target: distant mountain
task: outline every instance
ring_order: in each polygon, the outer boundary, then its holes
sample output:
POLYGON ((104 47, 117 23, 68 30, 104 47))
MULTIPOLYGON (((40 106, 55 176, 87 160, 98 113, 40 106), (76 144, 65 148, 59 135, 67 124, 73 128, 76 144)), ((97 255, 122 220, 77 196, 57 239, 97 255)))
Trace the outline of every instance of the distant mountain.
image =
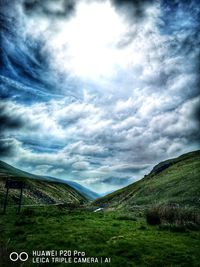
POLYGON ((174 203, 182 205, 200 206, 200 150, 185 154, 177 158, 167 160, 156 165, 149 174, 144 176, 144 178, 126 187, 98 199, 93 202, 94 205, 116 208, 132 208, 137 205, 166 204, 174 203))
POLYGON ((57 178, 48 176, 41 176, 43 177, 47 180, 53 181, 61 183, 70 185, 72 187, 78 191, 88 199, 91 200, 93 200, 101 196, 101 195, 81 185, 75 182, 67 180, 57 178))
POLYGON ((101 193, 100 192, 99 197, 103 197, 114 192, 116 190, 110 190, 103 193, 101 193))
POLYGON ((81 194, 88 198, 88 199, 93 200, 101 196, 97 193, 77 183, 72 181, 66 181, 66 183, 80 192, 81 192, 81 194))
MULTIPOLYGON (((55 179, 51 181, 42 176, 34 175, 16 168, 0 160, 0 193, 1 203, 3 202, 5 194, 5 182, 7 178, 23 181, 25 182, 25 187, 23 195, 23 200, 25 204, 44 203, 48 204, 52 204, 60 202, 65 203, 78 203, 76 204, 84 203, 88 201, 88 197, 77 190, 73 187, 66 183, 62 183, 55 179)), ((19 193, 18 190, 11 189, 9 192, 9 202, 17 202, 19 193)))

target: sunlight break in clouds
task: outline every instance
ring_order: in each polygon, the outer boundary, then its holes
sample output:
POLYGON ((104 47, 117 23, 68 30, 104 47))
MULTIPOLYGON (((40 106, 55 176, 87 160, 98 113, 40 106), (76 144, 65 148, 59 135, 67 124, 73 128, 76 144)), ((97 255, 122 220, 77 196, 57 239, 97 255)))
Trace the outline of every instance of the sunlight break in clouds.
POLYGON ((83 3, 79 4, 75 16, 68 22, 61 22, 56 26, 61 30, 53 37, 51 45, 54 52, 53 59, 53 64, 57 65, 59 69, 63 68, 72 73, 72 75, 76 75, 85 79, 92 79, 98 77, 112 75, 116 64, 120 64, 123 59, 121 52, 117 49, 116 45, 122 34, 126 33, 126 26, 121 19, 116 13, 110 3, 106 2, 107 3, 93 3, 89 4, 83 3))
POLYGON ((152 47, 152 38, 161 38, 158 36, 149 36, 149 32, 153 32, 153 28, 155 25, 155 19, 158 14, 158 8, 154 6, 146 10, 146 18, 145 23, 138 26, 136 21, 130 27, 130 23, 126 17, 117 12, 113 5, 109 1, 99 2, 91 2, 83 1, 78 3, 74 16, 68 19, 64 19, 50 20, 45 17, 32 18, 26 17, 28 25, 28 32, 37 38, 44 38, 45 42, 44 51, 47 51, 50 56, 50 63, 53 70, 69 74, 85 81, 92 81, 101 83, 105 80, 113 80, 119 71, 128 70, 133 66, 146 62, 146 54, 152 47), (39 25, 35 25, 39 22, 39 25))

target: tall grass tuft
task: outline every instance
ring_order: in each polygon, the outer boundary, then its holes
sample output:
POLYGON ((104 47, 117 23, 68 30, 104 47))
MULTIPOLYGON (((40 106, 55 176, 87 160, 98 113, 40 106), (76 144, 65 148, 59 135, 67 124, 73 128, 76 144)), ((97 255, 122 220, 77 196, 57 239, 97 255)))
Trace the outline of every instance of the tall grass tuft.
POLYGON ((199 210, 191 208, 184 207, 180 207, 173 205, 167 205, 163 206, 154 206, 147 210, 146 215, 146 220, 148 224, 153 225, 164 225, 171 229, 183 229, 196 230, 200 229, 200 214, 199 210))

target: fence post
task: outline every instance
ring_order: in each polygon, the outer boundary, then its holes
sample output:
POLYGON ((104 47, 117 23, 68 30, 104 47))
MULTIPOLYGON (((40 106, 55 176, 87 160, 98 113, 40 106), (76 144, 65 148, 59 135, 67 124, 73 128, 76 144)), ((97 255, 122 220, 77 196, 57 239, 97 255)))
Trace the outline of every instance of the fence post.
POLYGON ((19 214, 21 209, 22 197, 23 186, 22 188, 21 186, 20 195, 19 204, 18 208, 18 212, 17 213, 19 214))
POLYGON ((7 186, 6 195, 5 196, 4 203, 3 214, 6 214, 6 209, 8 197, 8 193, 9 189, 7 186))

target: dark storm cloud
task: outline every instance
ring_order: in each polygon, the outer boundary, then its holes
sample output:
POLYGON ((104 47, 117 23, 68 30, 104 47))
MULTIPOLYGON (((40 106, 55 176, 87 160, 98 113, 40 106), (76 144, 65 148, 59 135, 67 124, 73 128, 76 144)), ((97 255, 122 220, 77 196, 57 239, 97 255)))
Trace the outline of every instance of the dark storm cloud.
POLYGON ((126 13, 130 19, 136 20, 140 20, 146 17, 146 7, 155 2, 154 0, 123 0, 125 1, 117 0, 112 0, 113 5, 118 9, 121 11, 126 13))
POLYGON ((9 107, 6 103, 0 103, 0 151, 0 157, 4 157, 13 156, 16 152, 16 147, 18 146, 18 142, 13 138, 7 137, 7 135, 11 135, 13 131, 22 129, 24 125, 24 120, 18 115, 13 112, 10 112, 9 107))
POLYGON ((198 96, 200 91, 200 79, 199 75, 200 67, 200 31, 199 33, 200 22, 199 18, 200 16, 200 12, 199 1, 193 0, 180 1, 161 1, 161 8, 162 12, 160 18, 159 29, 163 35, 173 36, 173 39, 169 39, 166 43, 169 50, 170 55, 172 59, 180 58, 180 62, 179 67, 177 63, 169 72, 170 65, 166 66, 165 70, 168 76, 168 80, 169 84, 174 78, 174 82, 179 81, 179 77, 182 76, 182 80, 186 80, 187 81, 183 86, 182 90, 177 92, 181 95, 186 99, 189 99, 198 96), (186 78, 192 75, 192 79, 190 81, 186 78))
MULTIPOLYGON (((72 15, 75 13, 78 2, 86 2, 90 3, 95 2, 103 2, 106 0, 92 0, 94 1, 80 0, 77 1, 73 0, 37 0, 24 0, 23 5, 24 9, 27 14, 32 14, 43 15, 54 18, 58 17, 62 18, 63 17, 67 17, 72 15)), ((117 0, 111 0, 111 2, 116 9, 124 13, 131 19, 135 20, 139 20, 143 19, 146 15, 146 7, 155 2, 155 0, 123 0, 125 1, 117 0)))
POLYGON ((0 46, 1 57, 0 66, 1 70, 1 74, 0 78, 1 82, 1 90, 0 94, 2 98, 8 98, 13 97, 22 101, 34 99, 38 98, 43 100, 48 98, 48 91, 51 91, 52 86, 53 82, 51 78, 47 79, 48 73, 47 61, 45 57, 45 54, 40 52, 42 47, 41 41, 33 42, 30 37, 26 39, 22 35, 22 27, 20 24, 18 16, 19 16, 17 9, 13 14, 10 10, 14 9, 15 4, 13 2, 13 6, 9 9, 10 8, 5 8, 1 10, 3 13, 1 16, 1 48, 0 46), (12 26, 16 24, 17 30, 12 26), (46 86, 48 90, 44 88, 46 86), (8 9, 10 11, 8 14, 8 9))
POLYGON ((23 127, 24 123, 23 119, 20 117, 12 113, 12 114, 10 113, 9 108, 9 107, 3 104, 0 104, 0 129, 1 133, 6 130, 13 130, 18 129, 23 127))
POLYGON ((13 148, 12 144, 7 143, 6 144, 4 139, 0 139, 0 157, 9 156, 11 156, 13 153, 13 148))
MULTIPOLYGON (((47 35, 43 34, 36 38, 33 36, 32 32, 28 30, 29 24, 31 18, 30 14, 25 15, 22 8, 23 1, 9 1, 3 0, 1 3, 0 13, 1 33, 1 44, 0 48, 1 58, 0 64, 1 72, 0 80, 2 80, 0 86, 1 91, 0 94, 2 98, 10 98, 14 97, 16 101, 25 102, 46 101, 52 98, 61 97, 62 93, 61 88, 64 82, 68 79, 65 74, 65 81, 63 81, 63 76, 54 69, 52 70, 49 65, 49 53, 44 49, 47 35), (59 89, 58 86, 58 79, 59 81, 59 89)), ((55 2, 53 1, 37 1, 39 6, 46 5, 55 2)), ((67 87, 71 90, 71 86, 74 90, 74 82, 70 80, 64 89, 67 87)), ((37 20, 38 15, 45 15, 35 10, 34 16, 35 14, 34 20, 37 20)), ((47 15, 46 18, 49 22, 51 16, 47 15)))
POLYGON ((16 140, 12 138, 0 138, 0 157, 14 157, 12 156, 16 155, 16 149, 18 144, 16 140))
POLYGON ((75 12, 75 6, 76 8, 77 1, 73 0, 66 0, 62 1, 56 0, 26 0, 24 1, 23 2, 23 6, 26 13, 29 14, 45 15, 49 17, 55 18, 56 17, 65 17, 69 16, 75 12))
POLYGON ((191 118, 192 117, 191 119, 194 119, 199 125, 200 123, 200 102, 196 105, 195 105, 193 109, 191 114, 192 114, 191 118))

